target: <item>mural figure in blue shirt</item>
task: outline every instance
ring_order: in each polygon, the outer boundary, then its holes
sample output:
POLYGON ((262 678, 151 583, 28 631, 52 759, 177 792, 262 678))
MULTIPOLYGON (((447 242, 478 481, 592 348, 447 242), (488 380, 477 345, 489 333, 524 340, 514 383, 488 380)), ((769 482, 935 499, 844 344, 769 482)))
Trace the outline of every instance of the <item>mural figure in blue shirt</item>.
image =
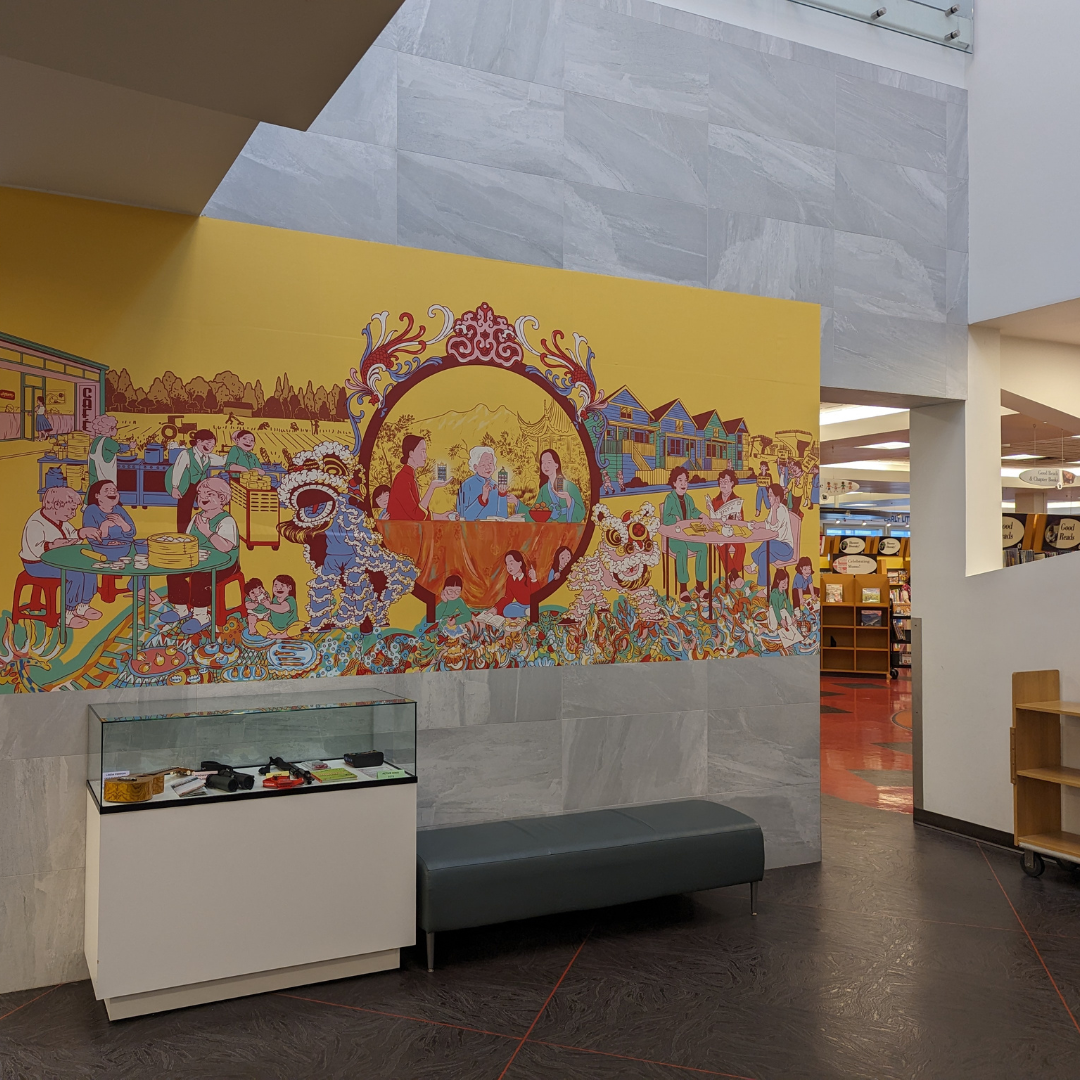
POLYGON ((500 494, 494 477, 497 465, 494 451, 488 446, 476 446, 470 451, 469 464, 473 474, 462 483, 458 493, 456 508, 460 519, 468 521, 482 520, 490 518, 506 518, 517 512, 519 499, 512 493, 500 494))
POLYGON ((585 521, 585 505, 579 488, 562 474, 560 455, 553 449, 546 449, 541 454, 539 460, 539 490, 536 503, 545 505, 552 510, 550 522, 579 523, 585 521))

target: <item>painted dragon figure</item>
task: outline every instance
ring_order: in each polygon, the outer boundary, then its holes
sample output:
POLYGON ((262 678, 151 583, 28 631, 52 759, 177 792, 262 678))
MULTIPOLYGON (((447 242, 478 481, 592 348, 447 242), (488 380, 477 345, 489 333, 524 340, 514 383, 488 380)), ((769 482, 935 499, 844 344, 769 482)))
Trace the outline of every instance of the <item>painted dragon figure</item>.
POLYGON ((364 497, 355 456, 338 442, 323 442, 311 450, 295 454, 290 470, 278 487, 282 505, 292 510, 293 518, 278 527, 285 540, 303 545, 305 558, 316 574, 308 584, 309 629, 317 631, 340 627, 355 627, 366 633, 388 625, 389 607, 411 591, 418 571, 409 559, 386 549, 368 516, 357 505, 364 497))
POLYGON ((591 610, 600 613, 611 612, 611 607, 606 594, 613 589, 625 594, 632 603, 640 621, 650 623, 662 621, 663 613, 658 605, 656 591, 650 584, 651 569, 659 563, 662 553, 657 539, 660 524, 653 505, 646 501, 635 511, 627 511, 619 518, 604 503, 593 506, 592 517, 598 529, 599 543, 597 551, 581 559, 573 567, 567 581, 568 588, 579 593, 564 618, 579 624, 584 623, 591 610))

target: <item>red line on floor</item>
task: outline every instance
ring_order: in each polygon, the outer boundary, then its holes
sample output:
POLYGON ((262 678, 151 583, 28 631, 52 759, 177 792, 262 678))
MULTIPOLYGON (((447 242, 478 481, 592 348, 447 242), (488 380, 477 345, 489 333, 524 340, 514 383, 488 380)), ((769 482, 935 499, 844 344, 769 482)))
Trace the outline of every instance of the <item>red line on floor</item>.
POLYGON ((528 1039, 540 1018, 548 1006, 583 949, 589 937, 590 931, 577 949, 551 991, 508 1061, 498 1079, 503 1080, 506 1074, 522 1047, 528 1039))
POLYGON ((464 1025, 456 1024, 378 1010, 352 1005, 281 992, 275 995, 298 1000, 341 1008, 389 1018, 401 1019, 438 1026, 488 1035, 511 1040, 518 1040, 518 1036, 469 1027, 464 1025))
POLYGON ((1077 1020, 1049 969, 1041 953, 1005 889, 988 858, 982 844, 977 842, 986 863, 1013 913, 1023 930, 1031 946, 1079 1035, 1080 1033, 1080 1024, 1077 1020))
POLYGON ((42 993, 0 1016, 0 1021, 4 1020, 20 1010, 47 996, 64 984, 60 983, 48 989, 42 993))
POLYGON ((542 1040, 529 1039, 529 1042, 561 1049, 611 1057, 618 1059, 642 1063, 654 1064, 673 1069, 726 1078, 730 1080, 755 1080, 755 1078, 747 1077, 740 1074, 732 1074, 698 1067, 679 1065, 654 1059, 649 1059, 616 1053, 566 1045, 542 1040))

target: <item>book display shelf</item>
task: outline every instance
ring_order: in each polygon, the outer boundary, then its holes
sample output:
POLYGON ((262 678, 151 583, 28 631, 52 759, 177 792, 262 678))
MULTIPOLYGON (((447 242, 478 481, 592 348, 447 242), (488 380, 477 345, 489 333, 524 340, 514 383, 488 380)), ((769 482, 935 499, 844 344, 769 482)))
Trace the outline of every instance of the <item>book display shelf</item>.
POLYGON ((890 676, 891 666, 889 581, 887 574, 835 574, 821 573, 822 670, 836 673, 890 676), (865 599, 866 591, 877 589, 878 600, 865 599), (839 595, 841 599, 830 599, 830 595, 839 595))
POLYGON ((1080 790, 1080 767, 1063 765, 1062 742, 1074 742, 1080 723, 1080 703, 1060 701, 1060 673, 1056 670, 1014 672, 1012 678, 1013 725, 1010 731, 1010 768, 1014 794, 1014 842, 1024 851, 1023 868, 1029 876, 1038 877, 1045 869, 1044 856, 1050 857, 1072 872, 1080 871, 1080 833, 1063 828, 1063 802, 1069 810, 1075 788, 1080 790))

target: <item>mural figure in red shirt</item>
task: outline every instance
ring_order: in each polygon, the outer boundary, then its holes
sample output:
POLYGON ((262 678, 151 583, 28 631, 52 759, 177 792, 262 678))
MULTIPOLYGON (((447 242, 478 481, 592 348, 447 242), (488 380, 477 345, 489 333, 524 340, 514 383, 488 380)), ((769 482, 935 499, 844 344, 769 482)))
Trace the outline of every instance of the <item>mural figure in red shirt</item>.
POLYGON ((387 511, 390 520, 405 520, 418 521, 451 519, 451 513, 431 513, 429 506, 434 492, 447 484, 447 480, 432 479, 421 498, 416 473, 427 464, 427 442, 420 436, 410 434, 403 437, 401 459, 402 468, 395 476, 391 485, 387 511))

